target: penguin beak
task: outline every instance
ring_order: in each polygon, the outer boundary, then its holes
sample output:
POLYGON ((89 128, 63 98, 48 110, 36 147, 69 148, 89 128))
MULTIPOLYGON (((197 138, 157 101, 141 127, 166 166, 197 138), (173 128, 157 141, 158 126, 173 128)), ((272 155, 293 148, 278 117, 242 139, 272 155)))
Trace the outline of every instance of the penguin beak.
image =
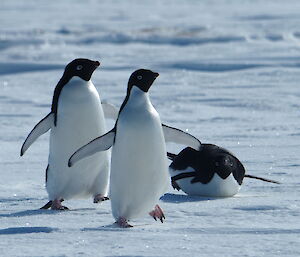
POLYGON ((154 72, 154 74, 155 80, 159 75, 159 73, 154 72))
POLYGON ((100 66, 100 62, 98 61, 96 61, 94 62, 96 67, 99 67, 100 66))

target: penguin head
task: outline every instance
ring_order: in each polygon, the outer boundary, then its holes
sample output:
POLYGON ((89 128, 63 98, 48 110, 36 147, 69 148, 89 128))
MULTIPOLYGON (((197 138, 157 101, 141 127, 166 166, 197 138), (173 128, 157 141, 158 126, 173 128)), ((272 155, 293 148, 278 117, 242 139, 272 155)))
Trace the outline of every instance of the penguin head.
POLYGON ((75 76, 77 76, 81 78, 86 81, 88 81, 90 80, 92 75, 95 70, 96 69, 100 66, 100 62, 82 58, 77 58, 79 59, 76 59, 71 62, 66 66, 63 77, 69 78, 69 79, 75 76))
POLYGON ((160 75, 159 74, 150 70, 144 69, 140 69, 135 71, 131 74, 131 75, 128 82, 128 92, 130 92, 131 88, 134 86, 136 86, 145 92, 149 92, 148 91, 156 78, 160 75))

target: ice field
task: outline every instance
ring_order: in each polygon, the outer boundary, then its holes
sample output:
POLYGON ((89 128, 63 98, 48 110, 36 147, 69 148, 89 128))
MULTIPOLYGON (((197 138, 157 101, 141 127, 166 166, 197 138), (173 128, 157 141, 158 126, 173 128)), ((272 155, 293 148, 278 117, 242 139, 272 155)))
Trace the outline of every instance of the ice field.
MULTIPOLYGON (((1 0, 0 7, 0 229, 0 256, 53 256, 120 256, 124 257, 151 256, 255 257, 300 256, 300 63, 300 1, 245 0, 198 1, 194 0, 110 1, 73 1, 1 0), (21 145, 33 126, 50 111, 53 91, 67 63, 79 56, 101 61, 101 67, 95 71, 92 79, 102 99, 112 103, 119 107, 125 97, 128 78, 135 69, 148 68, 160 73, 150 92, 152 102, 164 123, 188 131, 205 143, 213 143, 229 149, 243 162, 248 173, 280 181, 280 185, 271 184, 245 178, 239 194, 230 198, 211 198, 191 197, 170 188, 159 202, 166 215, 166 223, 155 222, 150 216, 134 220, 132 229, 115 228, 109 201, 97 205, 92 203, 92 199, 66 201, 70 211, 60 212, 39 209, 48 200, 45 188, 45 170, 47 165, 49 133, 39 138, 23 157, 19 156, 21 145)), ((182 146, 170 144, 166 148, 172 152, 179 152, 182 146)), ((107 129, 114 125, 109 119, 107 129)))

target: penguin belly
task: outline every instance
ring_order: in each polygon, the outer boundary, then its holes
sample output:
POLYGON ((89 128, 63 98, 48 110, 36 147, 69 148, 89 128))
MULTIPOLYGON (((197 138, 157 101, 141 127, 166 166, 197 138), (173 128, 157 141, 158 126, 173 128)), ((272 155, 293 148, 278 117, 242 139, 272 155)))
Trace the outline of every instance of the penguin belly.
MULTIPOLYGON (((191 195, 199 196, 220 197, 229 197, 234 195, 238 193, 240 186, 234 178, 232 172, 226 179, 222 179, 216 172, 210 181, 206 185, 200 182, 192 183, 193 177, 189 177, 177 180, 175 181, 179 186, 186 194, 191 195)), ((194 172, 194 168, 188 167, 187 169, 178 171, 171 168, 169 168, 169 172, 171 176, 177 175, 181 173, 194 172)))
POLYGON ((49 196, 49 200, 60 198, 66 199, 75 198, 84 198, 101 193, 106 195, 107 191, 109 174, 109 159, 108 152, 100 152, 83 160, 70 168, 68 166, 68 160, 74 151, 94 138, 105 133, 105 123, 104 116, 98 92, 90 80, 87 82, 78 78, 72 78, 70 82, 62 89, 58 102, 57 119, 57 125, 51 129, 50 137, 50 141, 47 178, 46 186, 49 196))
POLYGON ((162 194, 166 191, 168 182, 168 170, 164 137, 159 116, 152 106, 150 111, 137 108, 132 112, 125 107, 120 116, 117 125, 117 131, 115 141, 112 152, 111 181, 110 196, 112 208, 112 212, 115 219, 122 217, 128 220, 147 214, 154 208, 162 194))

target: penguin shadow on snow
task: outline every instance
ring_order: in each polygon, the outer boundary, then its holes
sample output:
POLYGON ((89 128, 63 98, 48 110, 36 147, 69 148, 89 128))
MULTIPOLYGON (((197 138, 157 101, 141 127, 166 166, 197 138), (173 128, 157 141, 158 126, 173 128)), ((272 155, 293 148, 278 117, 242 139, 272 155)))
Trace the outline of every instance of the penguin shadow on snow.
MULTIPOLYGON (((30 209, 32 210, 18 211, 19 212, 2 213, 0 214, 0 218, 3 217, 3 218, 16 217, 22 217, 40 215, 46 215, 55 214, 55 212, 48 210, 34 209, 30 209)), ((35 201, 39 201, 42 199, 32 198, 21 198, 17 199, 9 198, 2 198, 4 199, 0 199, 0 203, 6 203, 10 205, 10 206, 14 206, 19 205, 19 203, 28 201, 31 202, 35 201)))
POLYGON ((143 256, 144 257, 151 257, 151 255, 111 255, 107 256, 104 257, 139 257, 143 256))
POLYGON ((105 257, 150 257, 150 255, 146 256, 147 255, 110 255, 105 257))
POLYGON ((227 198, 228 197, 207 197, 203 196, 187 195, 182 194, 166 193, 160 199, 161 201, 171 203, 178 203, 191 202, 195 202, 211 200, 215 200, 227 198))
POLYGON ((1 229, 0 230, 0 235, 6 235, 19 234, 23 234, 40 233, 49 233, 53 232, 58 231, 58 229, 49 227, 9 227, 11 228, 1 229))
MULTIPOLYGON (((54 215, 62 213, 54 210, 48 209, 50 210, 44 209, 32 209, 30 210, 20 211, 16 212, 12 212, 4 214, 0 214, 0 218, 8 218, 13 217, 11 218, 18 217, 34 216, 39 215, 54 215)), ((15 202, 28 201, 35 200, 33 201, 42 200, 40 199, 31 198, 28 198, 24 199, 0 199, 0 203, 9 202, 13 203, 15 202)), ((71 213, 78 212, 84 212, 95 211, 98 209, 96 208, 75 208, 67 211, 66 213, 73 212, 71 213)), ((104 213, 100 212, 102 213, 100 214, 106 214, 104 213)))
POLYGON ((100 227, 97 227, 83 228, 80 230, 84 232, 95 231, 127 231, 123 229, 125 228, 122 228, 115 223, 111 223, 113 224, 104 225, 100 227))
POLYGON ((16 217, 37 216, 35 215, 50 215, 59 214, 59 212, 56 212, 52 210, 45 210, 35 209, 33 210, 28 210, 16 212, 5 214, 0 214, 0 218, 3 217, 3 218, 16 217))
POLYGON ((97 231, 113 231, 117 232, 122 231, 131 231, 138 228, 149 226, 151 226, 151 224, 149 223, 145 223, 135 224, 132 228, 131 226, 129 230, 128 228, 124 230, 124 228, 119 226, 120 225, 115 222, 107 225, 105 225, 98 227, 89 227, 91 228, 86 227, 81 229, 82 232, 97 231))
MULTIPOLYGON (((5 214, 0 214, 0 218, 20 217, 32 216, 41 215, 58 215, 62 213, 63 212, 58 212, 54 210, 47 210, 35 209, 33 210, 28 210, 16 212, 5 214)), ((68 210, 66 213, 73 212, 71 213, 78 212, 86 212, 98 210, 95 208, 79 208, 77 209, 68 210)), ((102 214, 108 214, 106 213, 99 213, 102 214)))

